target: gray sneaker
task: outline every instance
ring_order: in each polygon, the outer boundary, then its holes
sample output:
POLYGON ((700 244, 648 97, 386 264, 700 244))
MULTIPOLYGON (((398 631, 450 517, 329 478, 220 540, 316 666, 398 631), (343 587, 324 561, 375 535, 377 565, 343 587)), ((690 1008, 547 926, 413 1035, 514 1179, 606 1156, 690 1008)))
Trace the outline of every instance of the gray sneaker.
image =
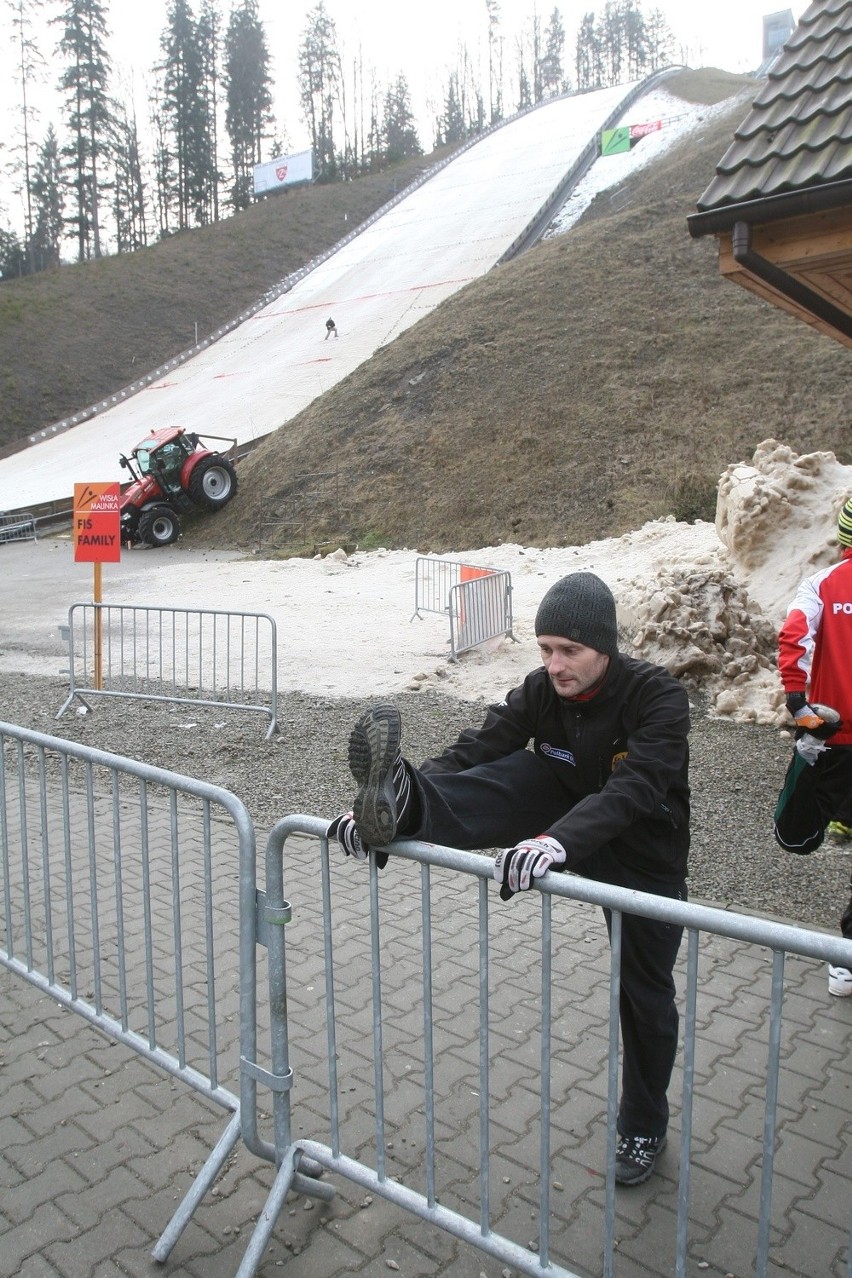
POLYGON ((409 806, 410 780, 400 754, 401 724, 398 708, 390 704, 381 704, 370 709, 361 716, 350 734, 348 756, 350 770, 359 787, 353 805, 353 812, 358 834, 363 842, 374 848, 385 846, 393 841, 400 821, 409 806))

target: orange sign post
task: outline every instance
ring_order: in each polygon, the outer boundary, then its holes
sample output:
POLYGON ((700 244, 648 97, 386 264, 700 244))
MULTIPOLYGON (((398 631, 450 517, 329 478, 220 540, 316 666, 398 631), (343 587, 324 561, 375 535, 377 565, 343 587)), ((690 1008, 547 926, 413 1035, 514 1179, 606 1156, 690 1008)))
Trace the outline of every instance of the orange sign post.
MULTIPOLYGON (((73 533, 75 562, 93 562, 94 568, 93 603, 98 606, 102 601, 102 562, 120 562, 120 487, 118 483, 85 483, 74 485, 73 533)), ((100 608, 95 607, 94 672, 95 688, 102 688, 102 622, 100 608)))

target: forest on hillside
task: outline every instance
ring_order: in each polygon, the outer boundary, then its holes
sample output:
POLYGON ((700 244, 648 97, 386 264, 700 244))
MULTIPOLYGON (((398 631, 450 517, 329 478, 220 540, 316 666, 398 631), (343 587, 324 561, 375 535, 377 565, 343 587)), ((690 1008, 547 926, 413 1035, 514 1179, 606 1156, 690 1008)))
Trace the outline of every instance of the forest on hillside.
MULTIPOLYGON (((225 15, 224 0, 169 0, 157 65, 153 67, 147 120, 139 120, 134 103, 111 73, 109 0, 7 0, 4 35, 15 52, 13 135, 8 141, 5 175, 23 209, 23 226, 0 223, 0 279, 6 280, 116 253, 131 252, 179 231, 209 225, 248 207, 253 201, 256 165, 282 154, 285 125, 276 119, 269 43, 257 0, 237 0, 225 15), (45 122, 36 105, 37 87, 52 82, 57 116, 45 122)), ((509 41, 503 33, 499 0, 484 0, 487 64, 483 66, 463 44, 452 55, 428 139, 419 136, 407 75, 402 69, 385 84, 359 50, 356 58, 345 58, 334 20, 321 0, 307 13, 298 48, 298 102, 311 142, 314 182, 346 181, 440 146, 457 144, 511 115, 553 97, 637 79, 672 62, 673 38, 659 9, 645 13, 639 0, 608 0, 601 12, 585 12, 570 44, 559 7, 543 19, 534 2, 522 35, 509 41)))

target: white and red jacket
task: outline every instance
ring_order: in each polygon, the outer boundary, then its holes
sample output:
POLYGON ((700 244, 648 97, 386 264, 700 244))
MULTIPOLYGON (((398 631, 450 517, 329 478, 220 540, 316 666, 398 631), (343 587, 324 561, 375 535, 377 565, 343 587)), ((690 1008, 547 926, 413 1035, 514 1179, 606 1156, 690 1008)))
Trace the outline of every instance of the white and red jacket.
POLYGON ((852 547, 845 550, 840 562, 802 580, 779 633, 779 672, 786 693, 806 692, 809 700, 836 708, 844 725, 831 739, 831 745, 852 745, 852 547))

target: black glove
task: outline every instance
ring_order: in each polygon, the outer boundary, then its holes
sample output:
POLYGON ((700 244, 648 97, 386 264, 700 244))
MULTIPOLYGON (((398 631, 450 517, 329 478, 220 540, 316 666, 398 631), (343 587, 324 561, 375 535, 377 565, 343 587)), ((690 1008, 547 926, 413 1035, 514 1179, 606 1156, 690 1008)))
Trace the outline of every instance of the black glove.
POLYGON ((803 692, 787 694, 786 701, 787 710, 795 720, 797 730, 801 733, 806 733, 820 740, 826 740, 836 733, 843 723, 836 710, 828 706, 810 703, 803 692))
POLYGON ((567 858, 566 851, 556 839, 548 835, 542 835, 535 838, 523 841, 511 848, 501 850, 495 860, 493 874, 494 879, 501 884, 500 897, 506 902, 517 892, 529 889, 533 879, 541 877, 554 865, 564 865, 567 858))
MULTIPOLYGON (((327 839, 336 839, 346 856, 350 856, 358 860, 365 861, 371 850, 361 839, 356 827, 353 815, 351 811, 340 816, 330 823, 327 832, 327 839)), ((388 854, 382 850, 372 850, 376 863, 378 869, 382 869, 386 866, 388 859, 388 854)))

